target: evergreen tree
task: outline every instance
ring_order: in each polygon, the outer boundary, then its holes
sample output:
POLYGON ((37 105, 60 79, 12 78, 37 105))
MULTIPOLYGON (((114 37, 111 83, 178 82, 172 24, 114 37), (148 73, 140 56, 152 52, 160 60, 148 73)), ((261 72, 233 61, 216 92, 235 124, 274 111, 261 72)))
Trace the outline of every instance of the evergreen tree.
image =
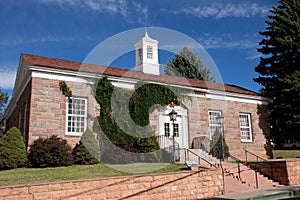
POLYGON ((27 157, 26 146, 23 139, 21 132, 16 127, 12 127, 12 128, 8 130, 6 134, 0 139, 0 170, 3 169, 11 169, 24 166, 27 161, 27 157))
POLYGON ((224 158, 228 158, 230 156, 229 152, 229 148, 225 141, 224 137, 221 135, 219 130, 217 128, 216 130, 211 141, 210 146, 210 154, 214 157, 221 159, 224 154, 224 158), (222 152, 224 149, 224 153, 222 156, 222 152), (223 139, 223 144, 222 142, 223 139))
POLYGON ((264 55, 260 59, 260 63, 255 67, 255 71, 261 75, 253 80, 262 85, 261 93, 270 98, 269 109, 270 114, 271 136, 278 145, 287 139, 300 140, 300 85, 300 0, 280 0, 278 7, 273 7, 268 21, 266 21, 267 26, 266 30, 259 33, 265 38, 259 43, 261 46, 257 51, 264 55))
POLYGON ((72 153, 73 153, 75 163, 78 164, 95 164, 99 163, 100 159, 101 159, 100 150, 99 144, 95 137, 94 133, 92 131, 88 130, 86 130, 82 136, 79 142, 74 148, 72 153))
POLYGON ((165 74, 173 76, 189 78, 199 80, 211 81, 215 81, 215 78, 210 76, 210 70, 204 66, 201 60, 199 59, 197 54, 192 52, 186 47, 185 47, 171 60, 169 60, 165 68, 165 74))

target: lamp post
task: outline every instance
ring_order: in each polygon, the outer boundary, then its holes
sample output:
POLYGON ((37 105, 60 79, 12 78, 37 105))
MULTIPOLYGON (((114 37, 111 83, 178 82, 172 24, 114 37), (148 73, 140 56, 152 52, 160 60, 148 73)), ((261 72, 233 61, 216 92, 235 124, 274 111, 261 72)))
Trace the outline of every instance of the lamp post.
POLYGON ((224 141, 223 127, 224 117, 222 115, 218 115, 220 116, 216 117, 217 122, 219 125, 220 130, 221 142, 221 152, 222 150, 220 160, 221 162, 221 160, 224 161, 224 148, 223 139, 224 141))
POLYGON ((220 128, 221 144, 221 149, 222 153, 221 151, 220 161, 220 165, 222 172, 222 177, 223 187, 225 188, 224 172, 222 164, 222 161, 224 161, 224 146, 223 142, 224 138, 223 129, 224 117, 222 114, 220 115, 216 118, 217 122, 218 123, 220 128))
POLYGON ((170 121, 172 121, 173 123, 173 133, 172 137, 173 141, 173 163, 175 163, 175 140, 174 129, 175 131, 174 125, 174 120, 175 122, 177 117, 177 113, 174 109, 169 113, 170 121))

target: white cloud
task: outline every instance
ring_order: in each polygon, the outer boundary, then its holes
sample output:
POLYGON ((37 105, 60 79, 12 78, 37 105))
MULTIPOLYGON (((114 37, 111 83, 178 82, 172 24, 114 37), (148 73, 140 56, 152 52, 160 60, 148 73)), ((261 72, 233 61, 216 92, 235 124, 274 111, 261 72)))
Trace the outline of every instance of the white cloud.
POLYGON ((42 4, 54 4, 58 5, 63 9, 75 9, 88 10, 96 12, 105 12, 109 13, 113 15, 117 15, 121 16, 127 21, 136 21, 144 25, 147 23, 148 17, 148 7, 138 1, 116 0, 35 0, 38 2, 42 4))
POLYGON ((95 39, 91 37, 85 35, 83 36, 59 36, 50 35, 46 36, 37 37, 23 38, 16 38, 10 39, 4 38, 0 38, 0 45, 4 46, 19 45, 35 43, 51 42, 74 41, 82 41, 93 40, 97 40, 95 37, 95 39))
POLYGON ((197 40, 203 47, 208 49, 225 48, 233 48, 246 49, 257 48, 258 44, 256 38, 247 37, 241 38, 243 39, 232 37, 232 35, 230 34, 223 34, 219 35, 207 33, 205 33, 198 37, 197 40))
POLYGON ((145 23, 148 23, 148 8, 147 6, 143 6, 141 3, 132 1, 132 5, 135 10, 135 12, 137 15, 137 19, 134 19, 141 24, 148 25, 145 23))
POLYGON ((214 17, 218 19, 222 18, 231 17, 240 17, 247 18, 257 16, 264 16, 268 15, 270 8, 270 7, 257 4, 258 3, 244 2, 235 2, 235 3, 224 1, 215 1, 209 4, 204 4, 196 6, 190 7, 185 7, 176 11, 173 11, 174 14, 181 14, 192 15, 201 18, 214 17))
POLYGON ((75 8, 88 9, 94 11, 105 11, 112 14, 118 14, 122 16, 127 16, 128 14, 128 7, 129 9, 128 2, 125 0, 36 0, 40 3, 45 4, 58 4, 61 8, 65 8, 65 6, 67 6, 75 8))
POLYGON ((0 87, 3 89, 13 89, 16 75, 16 71, 11 71, 3 69, 0 69, 0 87))

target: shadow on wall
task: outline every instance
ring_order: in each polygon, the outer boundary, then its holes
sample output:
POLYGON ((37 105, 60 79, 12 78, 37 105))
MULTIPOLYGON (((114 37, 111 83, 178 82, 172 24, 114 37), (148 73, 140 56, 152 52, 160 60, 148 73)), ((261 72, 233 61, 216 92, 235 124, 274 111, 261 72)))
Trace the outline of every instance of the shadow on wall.
POLYGON ((265 138, 265 142, 264 147, 266 151, 266 154, 268 158, 273 158, 272 147, 270 139, 271 139, 270 134, 270 127, 268 113, 268 109, 266 105, 258 105, 257 108, 257 113, 259 117, 259 126, 262 131, 265 138))

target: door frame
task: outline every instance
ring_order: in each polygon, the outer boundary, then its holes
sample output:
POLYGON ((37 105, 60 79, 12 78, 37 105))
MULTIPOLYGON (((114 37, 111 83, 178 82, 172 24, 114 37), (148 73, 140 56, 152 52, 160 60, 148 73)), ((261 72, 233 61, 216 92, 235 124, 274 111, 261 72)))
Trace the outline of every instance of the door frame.
POLYGON ((172 127, 173 129, 172 121, 170 121, 169 117, 169 113, 174 109, 177 113, 177 119, 180 119, 178 124, 180 124, 179 127, 180 130, 181 128, 181 132, 179 129, 179 137, 181 141, 179 144, 180 144, 179 148, 189 148, 189 143, 188 120, 188 114, 187 109, 181 106, 172 106, 172 107, 168 105, 159 111, 159 135, 165 135, 164 132, 164 123, 170 123, 170 127, 172 127))

